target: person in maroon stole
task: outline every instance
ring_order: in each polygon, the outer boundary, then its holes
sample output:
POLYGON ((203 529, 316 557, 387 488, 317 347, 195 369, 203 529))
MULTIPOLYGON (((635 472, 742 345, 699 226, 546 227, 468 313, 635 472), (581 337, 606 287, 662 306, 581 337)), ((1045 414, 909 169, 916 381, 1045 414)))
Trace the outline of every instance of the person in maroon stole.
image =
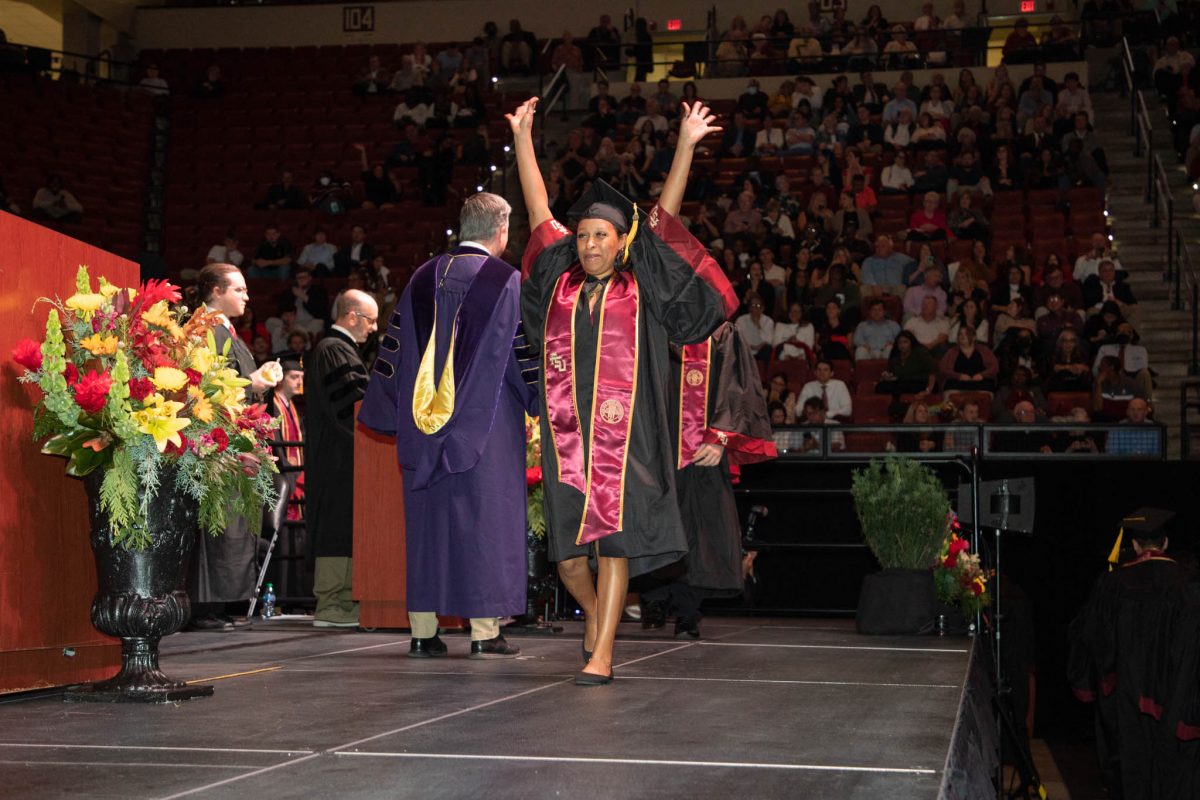
POLYGON ((558 563, 559 576, 585 613, 584 668, 575 678, 578 685, 601 685, 612 681, 613 645, 630 578, 679 560, 688 548, 676 498, 674 462, 668 428, 669 345, 703 342, 738 307, 735 293, 715 261, 676 218, 696 144, 716 128, 706 106, 684 106, 677 150, 658 205, 645 216, 604 181, 597 181, 570 212, 580 220, 574 234, 553 218, 533 149, 532 122, 538 98, 532 98, 508 116, 514 135, 518 168, 532 233, 523 258, 522 319, 531 349, 541 357, 543 469, 549 557, 558 563))
POLYGON ((372 430, 396 437, 398 457, 402 467, 407 550, 407 604, 412 634, 409 657, 445 657, 448 648, 437 635, 437 613, 471 618, 471 658, 516 657, 520 647, 506 642, 499 629, 499 617, 522 614, 526 606, 526 559, 525 412, 534 410, 536 365, 521 362, 525 342, 520 329, 519 272, 500 258, 508 241, 509 204, 496 194, 480 193, 466 199, 460 216, 459 245, 417 268, 389 320, 357 420, 372 430))
POLYGON ((777 457, 768 415, 766 399, 754 354, 732 325, 724 325, 706 342, 672 349, 672 402, 669 408, 672 434, 676 447, 676 489, 688 544, 688 555, 680 562, 647 577, 641 596, 643 628, 662 627, 668 610, 675 612, 675 638, 699 638, 700 605, 705 598, 740 595, 744 584, 741 528, 732 487, 741 466, 777 457))

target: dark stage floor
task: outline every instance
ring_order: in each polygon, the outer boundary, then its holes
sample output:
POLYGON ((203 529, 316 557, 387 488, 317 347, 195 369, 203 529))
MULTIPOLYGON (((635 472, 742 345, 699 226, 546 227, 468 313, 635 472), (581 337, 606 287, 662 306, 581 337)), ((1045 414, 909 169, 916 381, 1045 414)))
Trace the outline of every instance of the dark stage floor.
POLYGON ((448 635, 449 659, 407 659, 408 637, 399 634, 327 633, 296 625, 258 623, 252 631, 178 634, 163 643, 163 666, 173 677, 213 680, 216 696, 173 706, 69 704, 48 696, 0 703, 0 793, 6 798, 86 797, 91 798, 552 798, 936 798, 967 670, 969 639, 856 637, 849 622, 713 618, 704 621, 705 640, 681 642, 625 625, 617 649, 616 680, 610 687, 576 688, 570 679, 579 666, 579 624, 556 636, 506 634, 523 648, 517 660, 470 661, 467 635, 448 635))

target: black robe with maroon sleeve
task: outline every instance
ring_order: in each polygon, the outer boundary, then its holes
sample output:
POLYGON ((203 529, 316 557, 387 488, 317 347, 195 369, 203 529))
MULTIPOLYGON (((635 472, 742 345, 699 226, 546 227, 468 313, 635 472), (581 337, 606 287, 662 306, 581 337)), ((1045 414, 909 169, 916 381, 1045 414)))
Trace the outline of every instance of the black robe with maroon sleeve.
MULTIPOLYGON (((688 546, 680 519, 675 488, 675 466, 668 419, 669 343, 685 344, 704 341, 736 307, 734 293, 715 262, 675 218, 656 206, 634 237, 629 266, 639 285, 636 375, 637 388, 629 428, 623 494, 623 527, 590 544, 577 544, 585 503, 585 494, 558 480, 558 462, 548 419, 544 369, 541 422, 545 508, 550 559, 558 561, 584 556, 623 557, 630 559, 629 570, 631 577, 679 560, 688 546)), ((575 237, 560 223, 550 219, 534 230, 523 260, 522 317, 528 343, 539 356, 544 346, 545 323, 559 277, 577 261, 575 237)), ((577 412, 585 448, 590 435, 598 327, 594 325, 583 293, 574 312, 574 375, 577 412)), ((590 454, 584 450, 584 465, 590 464, 590 454)))

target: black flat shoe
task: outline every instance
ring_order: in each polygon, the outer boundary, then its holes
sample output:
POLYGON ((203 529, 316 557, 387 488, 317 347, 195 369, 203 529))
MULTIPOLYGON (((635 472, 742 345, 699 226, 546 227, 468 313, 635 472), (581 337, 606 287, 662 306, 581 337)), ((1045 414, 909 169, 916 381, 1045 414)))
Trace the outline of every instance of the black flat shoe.
POLYGON ((575 685, 580 686, 598 686, 610 684, 614 679, 614 675, 610 668, 610 672, 606 675, 600 675, 584 672, 577 673, 574 680, 575 685))
POLYGON ((586 635, 585 633, 584 642, 581 642, 581 651, 583 662, 585 666, 591 660, 593 653, 587 649, 585 643, 586 639, 586 635))
POLYGON ((443 641, 436 635, 429 638, 412 638, 410 645, 410 650, 407 657, 418 658, 422 658, 443 657, 447 655, 448 649, 443 641))
POLYGON ((193 618, 189 623, 186 630, 193 631, 231 631, 235 628, 232 622, 227 622, 214 616, 205 616, 205 617, 193 618))

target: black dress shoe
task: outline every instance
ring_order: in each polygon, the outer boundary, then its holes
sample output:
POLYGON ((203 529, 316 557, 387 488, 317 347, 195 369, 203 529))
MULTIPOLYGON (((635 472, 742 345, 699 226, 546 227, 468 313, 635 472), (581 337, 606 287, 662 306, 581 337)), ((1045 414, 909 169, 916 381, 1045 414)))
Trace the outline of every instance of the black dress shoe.
POLYGON ((611 669, 607 675, 600 675, 581 671, 575 676, 574 683, 578 686, 598 686, 610 684, 614 679, 614 675, 611 669))
POLYGON ((675 626, 674 638, 679 639, 699 639, 701 637, 697 622, 690 622, 682 619, 677 619, 675 626))
POLYGON ((447 655, 448 649, 443 641, 436 635, 430 638, 412 638, 410 645, 410 650, 407 657, 418 658, 422 658, 443 657, 447 655))
POLYGON ((641 621, 643 629, 655 629, 664 627, 666 622, 667 610, 665 603, 653 602, 642 602, 642 617, 641 621))
POLYGON ((240 629, 251 628, 253 624, 250 619, 243 617, 235 617, 228 615, 219 615, 217 618, 235 629, 240 629))
POLYGON ((491 639, 472 641, 470 659, 510 658, 515 657, 521 652, 519 646, 508 643, 501 634, 491 639))

